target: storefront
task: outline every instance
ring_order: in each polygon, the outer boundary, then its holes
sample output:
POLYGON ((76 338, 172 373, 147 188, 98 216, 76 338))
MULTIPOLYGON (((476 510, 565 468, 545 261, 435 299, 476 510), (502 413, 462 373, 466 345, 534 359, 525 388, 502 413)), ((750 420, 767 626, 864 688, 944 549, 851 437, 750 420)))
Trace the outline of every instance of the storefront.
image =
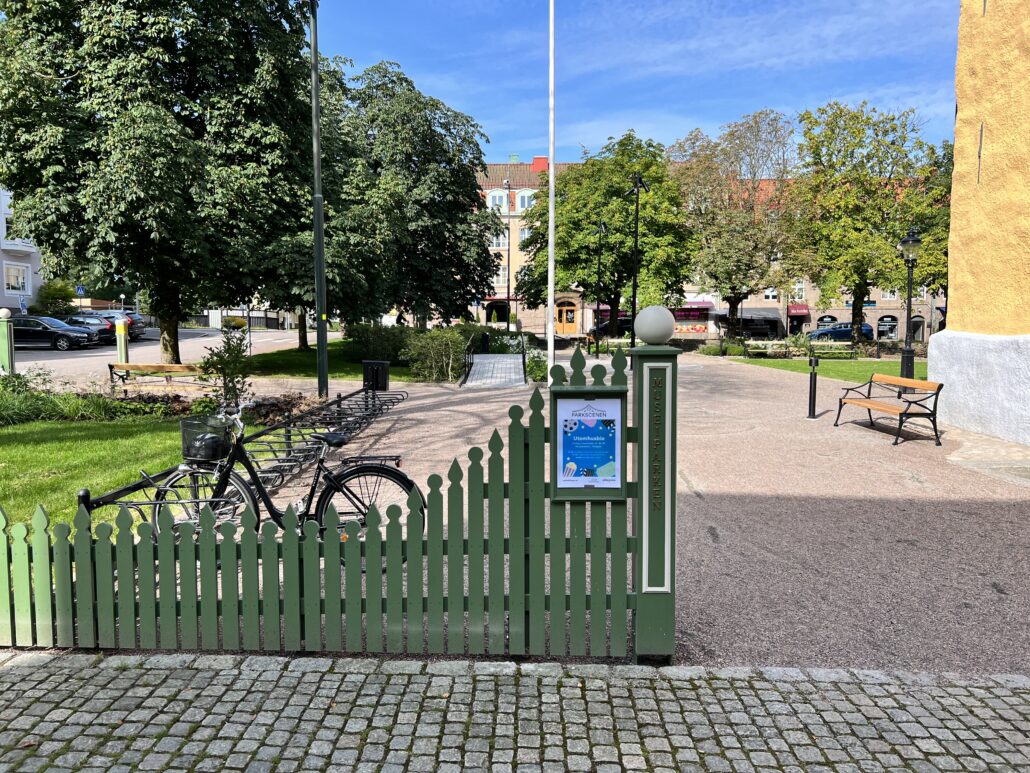
POLYGON ((795 334, 803 331, 805 323, 809 318, 810 314, 810 310, 807 304, 800 303, 796 304, 789 304, 787 308, 788 326, 788 334, 795 334))
POLYGON ((708 333, 711 313, 714 309, 714 303, 706 301, 689 301, 683 306, 672 310, 675 320, 675 336, 696 335, 703 335, 708 333))

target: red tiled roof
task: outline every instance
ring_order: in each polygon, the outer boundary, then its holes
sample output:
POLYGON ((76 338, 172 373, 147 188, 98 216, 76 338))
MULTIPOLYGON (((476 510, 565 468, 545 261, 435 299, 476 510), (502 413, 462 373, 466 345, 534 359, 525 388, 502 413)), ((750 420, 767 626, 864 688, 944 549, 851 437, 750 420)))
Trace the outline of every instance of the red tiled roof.
MULTIPOLYGON (((533 164, 527 163, 495 163, 497 164, 487 164, 486 174, 477 173, 477 180, 482 190, 502 188, 504 179, 508 179, 512 189, 531 189, 536 190, 541 187, 540 173, 533 171, 533 164)), ((556 164, 558 174, 570 167, 577 166, 579 162, 563 162, 556 164)))

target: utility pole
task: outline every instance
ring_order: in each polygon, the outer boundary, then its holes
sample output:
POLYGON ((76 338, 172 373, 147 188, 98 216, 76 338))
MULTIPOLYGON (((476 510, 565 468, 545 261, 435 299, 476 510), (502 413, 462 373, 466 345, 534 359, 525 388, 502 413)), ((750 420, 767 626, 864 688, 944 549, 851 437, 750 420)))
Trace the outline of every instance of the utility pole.
POLYGON ((550 0, 549 7, 549 142, 548 165, 548 292, 546 333, 548 350, 548 383, 551 383, 550 369, 555 363, 555 188, 556 169, 555 158, 555 0, 550 0))
POLYGON ((598 236, 597 257, 597 270, 595 292, 595 316, 594 323, 595 345, 595 357, 599 360, 600 350, 600 314, 601 292, 601 262, 603 247, 603 239, 606 233, 607 227, 604 221, 600 220, 598 226, 598 230, 594 233, 598 236))
POLYGON ((639 246, 639 220, 640 190, 642 186, 649 193, 649 187, 639 172, 634 175, 634 187, 627 193, 635 193, 634 234, 633 261, 632 293, 631 300, 631 348, 636 347, 636 340, 635 323, 637 311, 638 282, 640 265, 639 246))
POLYGON ((327 343, 326 278, 324 236, 324 201, 322 193, 320 136, 320 82, 317 28, 317 16, 318 0, 310 0, 311 69, 313 160, 313 212, 316 330, 318 397, 325 398, 329 396, 327 343))
POLYGON ((506 277, 506 282, 505 286, 506 292, 506 332, 510 332, 511 328, 511 316, 512 312, 511 293, 511 256, 512 218, 511 213, 512 207, 510 194, 511 190, 510 180, 505 179, 503 184, 506 194, 507 254, 506 277))

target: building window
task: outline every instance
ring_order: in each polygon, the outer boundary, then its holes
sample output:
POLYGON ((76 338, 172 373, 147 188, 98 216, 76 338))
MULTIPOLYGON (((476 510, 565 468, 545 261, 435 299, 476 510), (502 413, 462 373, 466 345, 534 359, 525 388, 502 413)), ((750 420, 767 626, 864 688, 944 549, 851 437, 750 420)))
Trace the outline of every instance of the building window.
POLYGON ((516 210, 519 214, 532 206, 535 198, 535 192, 524 191, 518 193, 517 200, 517 206, 516 210))
POLYGON ((880 318, 878 322, 877 338, 887 340, 898 340, 898 319, 894 316, 885 316, 880 318))
POLYGON ((831 315, 822 315, 817 321, 817 328, 820 329, 828 328, 834 326, 838 321, 836 317, 831 315))
POLYGON ((507 213, 508 209, 507 202, 507 194, 502 191, 497 191, 489 193, 488 202, 489 207, 501 213, 507 213))
POLYGON ((891 290, 881 290, 881 300, 898 300, 898 289, 893 289, 891 290))
POLYGON ((520 243, 525 241, 530 238, 532 232, 532 228, 521 228, 519 233, 520 243))
POLYGON ((32 291, 31 282, 31 270, 29 265, 25 264, 4 262, 4 289, 6 294, 18 296, 23 295, 31 295, 32 291))
POLYGON ((926 300, 928 292, 928 288, 924 286, 918 288, 915 293, 914 298, 921 300, 926 300))
POLYGON ((496 235, 492 238, 491 245, 492 248, 507 248, 508 244, 508 237, 507 233, 503 233, 499 235, 496 235))
POLYGON ((770 301, 777 301, 779 296, 778 295, 778 290, 775 288, 766 288, 764 292, 764 296, 765 300, 770 301))
POLYGON ((792 302, 799 302, 804 301, 806 297, 804 280, 800 279, 795 281, 791 289, 789 300, 792 302))
POLYGON ((507 287, 507 271, 505 266, 501 266, 498 270, 495 276, 494 281, 495 286, 507 287))

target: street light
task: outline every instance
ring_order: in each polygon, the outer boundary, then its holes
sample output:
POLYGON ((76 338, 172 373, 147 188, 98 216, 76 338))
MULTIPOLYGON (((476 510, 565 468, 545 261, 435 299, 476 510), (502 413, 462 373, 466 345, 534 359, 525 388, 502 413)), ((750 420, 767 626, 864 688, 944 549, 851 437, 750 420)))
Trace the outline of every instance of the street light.
POLYGON ((912 346, 912 332, 911 328, 913 283, 913 274, 922 242, 914 229, 910 229, 907 235, 899 244, 897 248, 902 254, 907 268, 907 292, 905 338, 901 359, 901 377, 906 378, 914 378, 914 352, 912 346))
POLYGON ((600 312, 601 290, 601 258, 603 250, 603 239, 607 231, 606 223, 602 220, 600 220, 595 234, 598 238, 597 253, 597 270, 595 290, 595 314, 594 325, 595 347, 595 357, 599 360, 600 348, 600 312))
POLYGON ((632 289, 631 304, 631 348, 635 347, 636 341, 635 323, 637 311, 638 280, 640 263, 639 256, 639 215, 640 193, 641 186, 646 192, 651 191, 640 173, 636 172, 633 179, 634 186, 625 194, 635 193, 634 236, 632 289))
POLYGON ((124 310, 125 294, 121 293, 119 297, 120 297, 121 305, 121 310, 124 310))
POLYGON ((313 216, 316 330, 318 396, 325 399, 329 395, 328 372, 326 300, 326 273, 324 243, 324 201, 322 193, 320 135, 320 80, 317 29, 317 16, 318 0, 310 0, 311 70, 312 131, 313 147, 313 216))
POLYGON ((510 284, 511 274, 511 225, 512 221, 511 214, 511 186, 509 178, 503 181, 503 186, 506 192, 505 203, 506 201, 507 253, 506 278, 505 291, 506 289, 506 332, 510 332, 511 312, 511 288, 510 284))

